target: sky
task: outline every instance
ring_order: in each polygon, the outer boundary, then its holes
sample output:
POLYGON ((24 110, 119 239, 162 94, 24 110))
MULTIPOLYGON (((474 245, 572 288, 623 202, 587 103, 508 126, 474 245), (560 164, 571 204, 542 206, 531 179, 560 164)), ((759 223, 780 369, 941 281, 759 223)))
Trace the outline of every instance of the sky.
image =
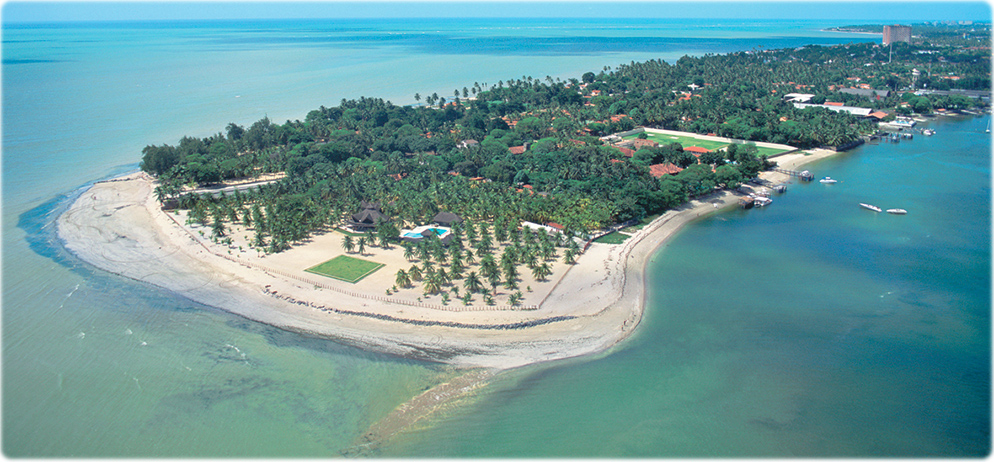
POLYGON ((827 19, 850 20, 854 22, 891 21, 913 22, 953 20, 991 21, 991 6, 985 1, 875 1, 871 2, 803 1, 771 1, 759 2, 737 1, 651 1, 559 0, 549 1, 505 0, 500 2, 482 1, 424 1, 410 0, 388 1, 304 1, 284 2, 262 1, 220 1, 206 2, 184 1, 139 2, 127 1, 78 1, 56 2, 22 0, 4 2, 0 15, 3 23, 69 21, 146 20, 339 18, 432 17, 625 17, 779 19, 827 19))

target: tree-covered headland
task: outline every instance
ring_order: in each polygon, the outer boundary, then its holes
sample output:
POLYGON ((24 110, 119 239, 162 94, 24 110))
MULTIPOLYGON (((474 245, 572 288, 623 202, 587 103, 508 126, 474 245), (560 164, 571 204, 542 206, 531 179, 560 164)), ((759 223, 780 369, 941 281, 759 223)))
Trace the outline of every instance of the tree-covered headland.
MULTIPOLYGON (((900 42, 891 48, 861 43, 683 57, 673 64, 658 60, 625 64, 565 80, 525 77, 455 89, 450 95, 414 95, 419 105, 401 106, 376 98, 363 98, 313 110, 303 119, 278 124, 265 118, 245 127, 230 123, 223 132, 205 138, 185 137, 176 145, 146 146, 140 168, 159 179, 156 195, 190 210, 191 219, 213 227, 216 236, 224 236, 225 223, 242 222, 255 229, 255 246, 275 253, 317 231, 339 226, 366 201, 380 203, 384 214, 393 218, 387 228, 425 223, 440 211, 453 212, 473 222, 511 231, 524 221, 560 223, 568 234, 586 232, 667 210, 720 186, 733 187, 771 165, 747 145, 698 158, 676 144, 640 149, 630 158, 599 140, 601 136, 642 126, 670 129, 807 148, 845 145, 875 130, 874 122, 822 108, 799 109, 783 101, 785 93, 802 92, 816 95, 815 101, 834 101, 896 113, 967 109, 984 103, 958 95, 915 95, 919 88, 990 89, 990 51, 900 42), (221 197, 182 194, 183 188, 275 172, 287 174, 281 181, 221 197), (858 84, 890 92, 886 97, 869 98, 838 91, 858 84), (684 168, 679 174, 654 178, 648 166, 668 162, 684 168)), ((397 235, 395 230, 385 229, 384 236, 397 235)))

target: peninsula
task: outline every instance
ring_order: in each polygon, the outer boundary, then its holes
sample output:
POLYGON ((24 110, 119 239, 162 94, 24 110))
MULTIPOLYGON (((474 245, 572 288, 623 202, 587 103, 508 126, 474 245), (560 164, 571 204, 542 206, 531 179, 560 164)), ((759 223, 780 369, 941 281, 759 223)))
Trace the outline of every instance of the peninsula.
MULTIPOLYGON (((843 91, 851 81, 835 67, 867 73, 864 61, 881 66, 887 55, 870 44, 685 58, 673 65, 653 60, 567 81, 527 79, 455 89, 451 102, 433 93, 425 105, 401 106, 368 97, 310 111, 305 120, 275 124, 265 118, 246 128, 230 123, 225 132, 206 138, 184 137, 177 146, 147 146, 143 152, 142 172, 98 183, 81 194, 58 222, 59 235, 76 255, 99 268, 170 290, 195 301, 288 330, 330 338, 367 349, 466 367, 511 368, 533 363, 602 352, 631 335, 643 316, 646 264, 655 251, 686 224, 721 209, 740 206, 742 197, 789 180, 780 170, 792 170, 868 139, 883 122, 923 109, 965 110, 981 104, 969 97, 901 95, 902 77, 866 81, 883 86, 865 106, 894 102, 894 111, 849 111, 815 106, 831 97, 855 101, 861 94, 843 91), (850 56, 813 74, 805 63, 835 54, 850 56)), ((970 73, 973 63, 945 63, 970 73)))

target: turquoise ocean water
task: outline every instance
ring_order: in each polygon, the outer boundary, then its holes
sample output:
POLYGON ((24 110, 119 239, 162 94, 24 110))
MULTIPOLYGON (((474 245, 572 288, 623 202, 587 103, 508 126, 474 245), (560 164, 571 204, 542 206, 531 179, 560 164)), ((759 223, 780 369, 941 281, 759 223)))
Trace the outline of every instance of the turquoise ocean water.
MULTIPOLYGON (((92 269, 63 250, 54 235, 53 220, 84 185, 135 169, 144 145, 176 142, 183 135, 209 136, 231 122, 247 125, 267 115, 273 120, 302 119, 308 110, 365 95, 411 104, 414 93, 452 95, 452 89, 530 76, 568 78, 625 62, 751 49, 879 40, 872 36, 822 33, 818 29, 839 24, 812 21, 538 20, 458 20, 240 21, 3 25, 3 319, 3 452, 9 456, 335 456, 373 423, 450 372, 441 366, 370 353, 244 320, 151 287, 92 269)), ((391 442, 377 454, 387 456, 971 456, 988 452, 990 433, 990 142, 985 117, 931 122, 939 134, 893 145, 865 146, 810 167, 819 175, 838 177, 839 185, 796 185, 767 209, 721 214, 688 227, 655 257, 647 272, 651 289, 645 320, 633 337, 607 355, 518 370, 469 400, 391 442), (859 201, 909 209, 908 216, 876 215, 855 206, 859 201)))

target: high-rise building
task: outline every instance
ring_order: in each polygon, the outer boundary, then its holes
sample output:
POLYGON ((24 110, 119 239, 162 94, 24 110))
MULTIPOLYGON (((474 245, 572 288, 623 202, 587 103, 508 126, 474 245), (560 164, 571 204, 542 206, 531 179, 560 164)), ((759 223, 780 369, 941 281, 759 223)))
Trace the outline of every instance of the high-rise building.
POLYGON ((894 25, 892 26, 883 26, 883 37, 882 44, 887 45, 894 42, 903 42, 910 43, 911 39, 911 26, 894 25))

